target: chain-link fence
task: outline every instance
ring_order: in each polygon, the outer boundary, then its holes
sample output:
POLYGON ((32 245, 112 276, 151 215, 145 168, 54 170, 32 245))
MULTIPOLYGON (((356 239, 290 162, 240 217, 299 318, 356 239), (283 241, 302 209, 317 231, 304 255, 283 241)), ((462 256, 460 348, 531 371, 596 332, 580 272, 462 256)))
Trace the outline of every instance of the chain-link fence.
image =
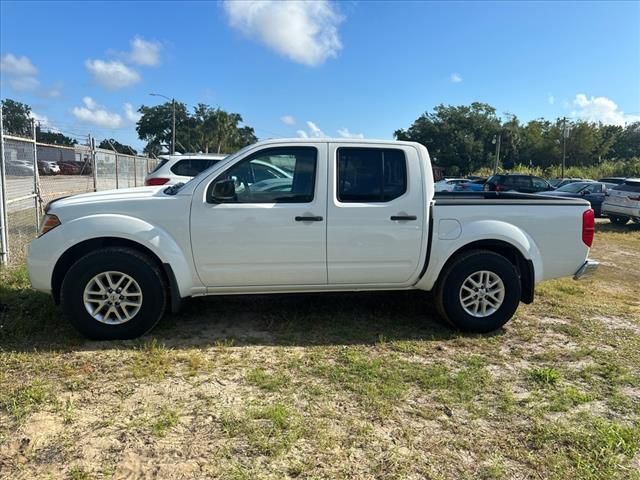
POLYGON ((75 194, 110 189, 135 187, 144 185, 144 176, 155 167, 157 161, 146 157, 120 154, 112 151, 95 148, 93 139, 88 135, 87 145, 77 145, 70 147, 37 143, 35 138, 24 138, 7 135, 3 132, 0 124, 0 264, 13 263, 24 258, 26 246, 36 236, 44 205, 54 199, 75 194))

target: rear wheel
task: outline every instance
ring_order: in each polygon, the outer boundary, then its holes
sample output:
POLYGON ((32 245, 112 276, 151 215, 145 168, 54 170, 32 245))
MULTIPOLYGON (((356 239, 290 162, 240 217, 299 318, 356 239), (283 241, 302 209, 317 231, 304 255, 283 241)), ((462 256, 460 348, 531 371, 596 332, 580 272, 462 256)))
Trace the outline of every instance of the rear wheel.
POLYGON ((442 274, 436 292, 436 302, 440 314, 453 325, 461 330, 482 333, 498 329, 511 319, 517 308, 521 297, 521 285, 518 273, 513 264, 503 256, 493 252, 484 250, 473 250, 462 254, 451 263, 442 274))
POLYGON ((65 276, 61 290, 61 302, 65 315, 73 326, 88 338, 100 340, 127 339, 138 337, 153 328, 163 315, 166 303, 166 286, 160 269, 147 257, 136 250, 118 247, 112 247, 89 253, 73 264, 65 276))
POLYGON ((628 223, 629 219, 629 217, 623 216, 619 216, 609 215, 609 220, 610 218, 611 223, 618 225, 624 225, 628 223))

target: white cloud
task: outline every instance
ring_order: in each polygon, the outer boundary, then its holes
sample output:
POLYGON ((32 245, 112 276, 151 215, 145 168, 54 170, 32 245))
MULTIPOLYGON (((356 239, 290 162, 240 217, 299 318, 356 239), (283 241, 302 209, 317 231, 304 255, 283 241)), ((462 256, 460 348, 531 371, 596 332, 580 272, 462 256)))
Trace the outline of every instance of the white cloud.
POLYGON ((640 121, 640 116, 636 115, 628 115, 621 111, 616 103, 612 100, 606 97, 588 97, 582 93, 576 95, 572 103, 575 110, 571 111, 571 116, 591 122, 600 122, 604 124, 619 125, 624 125, 631 122, 640 121))
POLYGON ((140 65, 149 66, 156 66, 160 64, 160 52, 162 48, 161 43, 153 41, 148 41, 139 36, 135 36, 131 42, 131 51, 128 56, 130 62, 140 65))
POLYGON ((310 136, 313 137, 319 138, 320 137, 324 137, 326 136, 322 130, 313 122, 312 121, 308 121, 306 122, 308 129, 309 127, 310 136))
POLYGON ((86 107, 90 110, 94 110, 98 108, 98 104, 90 97, 86 96, 84 97, 83 98, 83 102, 86 107))
POLYGON ((0 57, 0 71, 5 74, 19 76, 33 76, 37 75, 38 71, 29 58, 25 56, 18 57, 11 53, 8 53, 0 57))
POLYGON ((34 111, 31 111, 31 117, 42 125, 47 125, 48 123, 48 117, 39 114, 34 111))
POLYGON ((9 78, 9 83, 12 88, 18 91, 29 91, 34 90, 41 84, 37 78, 29 76, 19 76, 15 77, 9 78))
POLYGON ((452 73, 450 76, 450 81, 453 83, 461 83, 463 80, 462 76, 458 73, 452 73))
POLYGON ((329 58, 335 57, 342 46, 338 33, 338 26, 343 19, 328 0, 310 1, 280 1, 268 0, 232 1, 226 0, 223 5, 229 18, 230 25, 248 36, 256 38, 277 52, 298 63, 313 66, 320 65, 329 58))
POLYGON ((290 115, 285 115, 281 117, 282 124, 283 123, 289 126, 294 126, 296 123, 296 121, 294 117, 290 115))
POLYGON ((296 134, 297 132, 298 137, 303 138, 308 138, 308 134, 304 130, 300 129, 301 130, 297 130, 296 134))
POLYGON ((117 89, 126 87, 134 84, 140 81, 141 77, 137 72, 119 61, 108 61, 87 59, 85 63, 86 68, 93 77, 95 82, 108 89, 117 89))
POLYGON ((99 105, 89 96, 83 98, 84 107, 74 107, 72 111, 73 115, 79 120, 84 122, 89 123, 106 128, 118 128, 122 126, 122 117, 117 113, 107 111, 105 107, 99 105))
POLYGON ((554 105, 555 103, 555 97, 551 94, 549 94, 548 97, 548 102, 550 105, 554 105))
POLYGON ((124 106, 125 116, 127 120, 133 123, 136 123, 141 118, 141 114, 136 111, 130 103, 125 103, 124 106))
POLYGON ((337 130, 340 137, 347 138, 351 138, 362 139, 364 138, 364 134, 360 133, 354 133, 350 132, 347 128, 342 128, 337 130))

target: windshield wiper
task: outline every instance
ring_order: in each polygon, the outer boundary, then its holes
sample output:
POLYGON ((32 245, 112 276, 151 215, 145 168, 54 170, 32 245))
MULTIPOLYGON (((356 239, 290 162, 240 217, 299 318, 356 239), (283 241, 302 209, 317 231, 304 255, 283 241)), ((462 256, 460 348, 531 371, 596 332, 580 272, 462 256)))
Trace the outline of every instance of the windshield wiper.
POLYGON ((179 191, 182 186, 184 186, 184 182, 179 182, 179 183, 169 186, 164 190, 164 193, 168 195, 174 195, 179 191))

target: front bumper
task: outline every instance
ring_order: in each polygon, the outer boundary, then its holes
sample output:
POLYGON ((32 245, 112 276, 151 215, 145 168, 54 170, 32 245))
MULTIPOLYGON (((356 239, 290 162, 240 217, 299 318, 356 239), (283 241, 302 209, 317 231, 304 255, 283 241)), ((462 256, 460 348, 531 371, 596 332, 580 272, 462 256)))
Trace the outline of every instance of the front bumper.
POLYGON ((593 260, 587 259, 574 275, 573 278, 574 280, 578 280, 592 276, 595 272, 599 266, 599 262, 593 260))

